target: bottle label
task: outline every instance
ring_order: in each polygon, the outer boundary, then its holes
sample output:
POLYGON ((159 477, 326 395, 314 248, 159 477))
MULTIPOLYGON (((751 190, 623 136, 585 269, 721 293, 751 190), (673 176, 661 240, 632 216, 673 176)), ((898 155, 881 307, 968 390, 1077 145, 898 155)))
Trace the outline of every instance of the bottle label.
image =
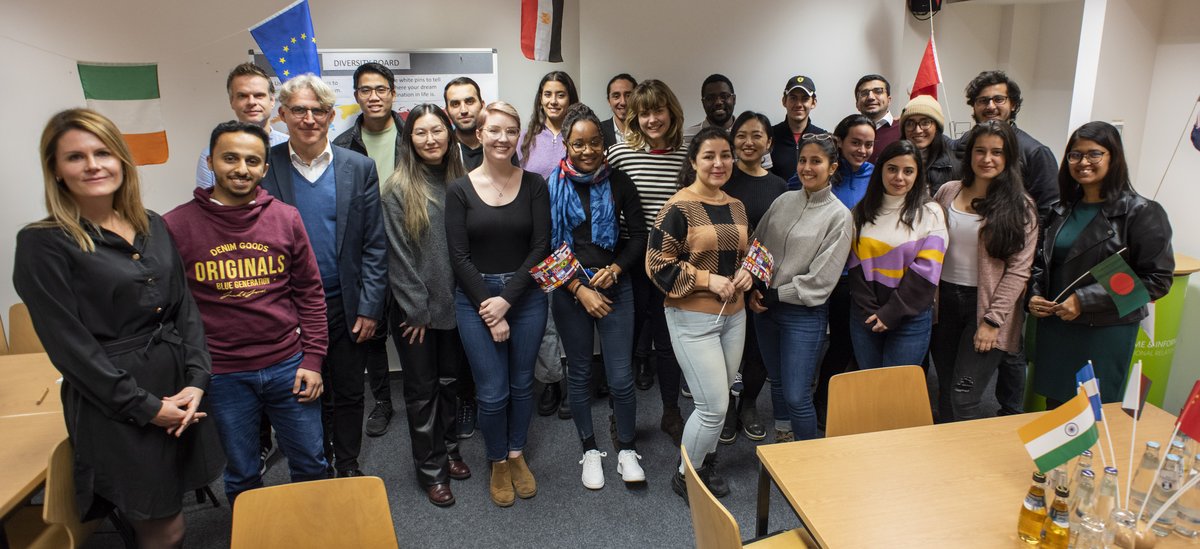
POLYGON ((1050 513, 1050 518, 1055 524, 1064 528, 1069 528, 1069 516, 1067 512, 1059 510, 1052 509, 1050 513))
POLYGON ((1044 499, 1042 498, 1031 495, 1027 495, 1024 501, 1024 508, 1033 511, 1043 511, 1046 507, 1044 499))

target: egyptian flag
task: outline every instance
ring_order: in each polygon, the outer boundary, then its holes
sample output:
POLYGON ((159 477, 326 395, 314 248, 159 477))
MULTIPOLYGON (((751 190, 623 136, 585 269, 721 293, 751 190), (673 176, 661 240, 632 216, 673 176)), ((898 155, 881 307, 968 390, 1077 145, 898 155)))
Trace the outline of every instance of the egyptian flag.
POLYGON ((563 0, 521 0, 521 49, 526 58, 537 61, 562 62, 561 43, 563 0))
POLYGON ((1107 292, 1116 306, 1119 315, 1123 317, 1135 311, 1150 302, 1149 294, 1137 275, 1117 252, 1095 266, 1089 271, 1095 279, 1107 292))
POLYGON ((112 120, 122 132, 137 165, 162 164, 168 160, 168 143, 161 109, 157 67, 155 63, 139 64, 118 64, 77 62, 77 67, 88 108, 97 111, 112 120))
POLYGON ((938 99, 937 86, 942 80, 933 36, 931 34, 920 63, 910 96, 910 99, 923 95, 928 95, 938 99))

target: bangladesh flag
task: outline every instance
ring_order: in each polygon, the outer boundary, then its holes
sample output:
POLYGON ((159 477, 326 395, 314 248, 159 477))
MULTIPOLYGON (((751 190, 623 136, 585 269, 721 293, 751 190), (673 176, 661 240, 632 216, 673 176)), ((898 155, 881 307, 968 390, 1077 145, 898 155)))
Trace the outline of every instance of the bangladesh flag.
POLYGON ((107 64, 78 62, 78 70, 88 108, 97 111, 112 120, 122 132, 136 163, 140 165, 166 163, 168 156, 168 144, 161 110, 159 87, 156 64, 107 64))
POLYGON ((1118 252, 1096 265, 1089 271, 1098 283, 1102 285, 1110 296, 1117 308, 1119 315, 1123 317, 1149 303, 1151 298, 1141 281, 1118 252))

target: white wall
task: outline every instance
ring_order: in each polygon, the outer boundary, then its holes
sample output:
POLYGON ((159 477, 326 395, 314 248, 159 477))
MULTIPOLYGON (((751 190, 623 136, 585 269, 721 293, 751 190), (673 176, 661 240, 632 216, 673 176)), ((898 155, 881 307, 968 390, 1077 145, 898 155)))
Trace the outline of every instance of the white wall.
MULTIPOLYGON (((19 300, 11 286, 12 250, 16 232, 27 222, 45 216, 37 142, 46 120, 58 110, 85 105, 74 61, 158 61, 163 111, 171 154, 167 164, 142 167, 144 200, 149 208, 164 212, 190 198, 197 156, 215 123, 232 118, 224 88, 227 70, 246 60, 247 50, 256 47, 247 29, 284 6, 284 0, 210 0, 202 3, 147 0, 127 0, 85 3, 72 0, 45 0, 34 2, 4 0, 0 5, 0 74, 5 74, 5 85, 0 87, 0 105, 6 106, 2 119, 7 130, 0 139, 0 164, 6 168, 0 185, 0 306, 5 310, 19 300)), ((579 27, 577 0, 567 0, 563 31, 563 64, 526 61, 519 49, 519 3, 500 3, 484 0, 455 0, 455 11, 446 10, 447 3, 436 0, 411 0, 401 3, 384 0, 329 1, 310 0, 316 34, 323 48, 373 47, 395 49, 453 48, 498 48, 501 97, 515 104, 524 116, 531 105, 537 82, 546 71, 557 69, 579 74, 579 27)))
MULTIPOLYGON (((1140 151, 1145 127, 1145 113, 1149 98, 1160 25, 1163 19, 1163 3, 1158 0, 1108 0, 1091 119, 1112 122, 1124 122, 1123 141, 1128 151, 1140 151)), ((1131 171, 1136 174, 1141 161, 1138 154, 1127 155, 1131 171)))

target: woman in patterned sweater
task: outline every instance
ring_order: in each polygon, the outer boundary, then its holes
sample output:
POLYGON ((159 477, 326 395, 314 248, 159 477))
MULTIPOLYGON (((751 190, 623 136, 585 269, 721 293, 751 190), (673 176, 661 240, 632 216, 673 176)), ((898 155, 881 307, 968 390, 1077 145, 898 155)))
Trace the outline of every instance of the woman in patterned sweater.
MULTIPOLYGON (((715 475, 716 448, 729 403, 729 388, 740 364, 745 334, 743 295, 751 286, 751 275, 738 268, 747 249, 748 221, 743 204, 720 190, 732 173, 733 157, 730 139, 721 128, 704 128, 694 139, 688 149, 689 164, 679 175, 681 190, 669 199, 659 212, 649 238, 645 265, 650 279, 666 296, 664 304, 666 321, 677 360, 693 394, 695 409, 684 426, 682 440, 693 463, 703 463, 697 471, 716 497, 727 495, 729 490, 723 479, 715 475)), ((687 498, 681 465, 671 484, 676 492, 687 498)))
POLYGON ((856 361, 861 369, 889 366, 920 364, 928 348, 932 323, 932 309, 948 239, 944 210, 929 197, 921 155, 911 141, 900 140, 885 148, 863 198, 854 208, 854 238, 848 265, 851 288, 850 330, 856 361))

